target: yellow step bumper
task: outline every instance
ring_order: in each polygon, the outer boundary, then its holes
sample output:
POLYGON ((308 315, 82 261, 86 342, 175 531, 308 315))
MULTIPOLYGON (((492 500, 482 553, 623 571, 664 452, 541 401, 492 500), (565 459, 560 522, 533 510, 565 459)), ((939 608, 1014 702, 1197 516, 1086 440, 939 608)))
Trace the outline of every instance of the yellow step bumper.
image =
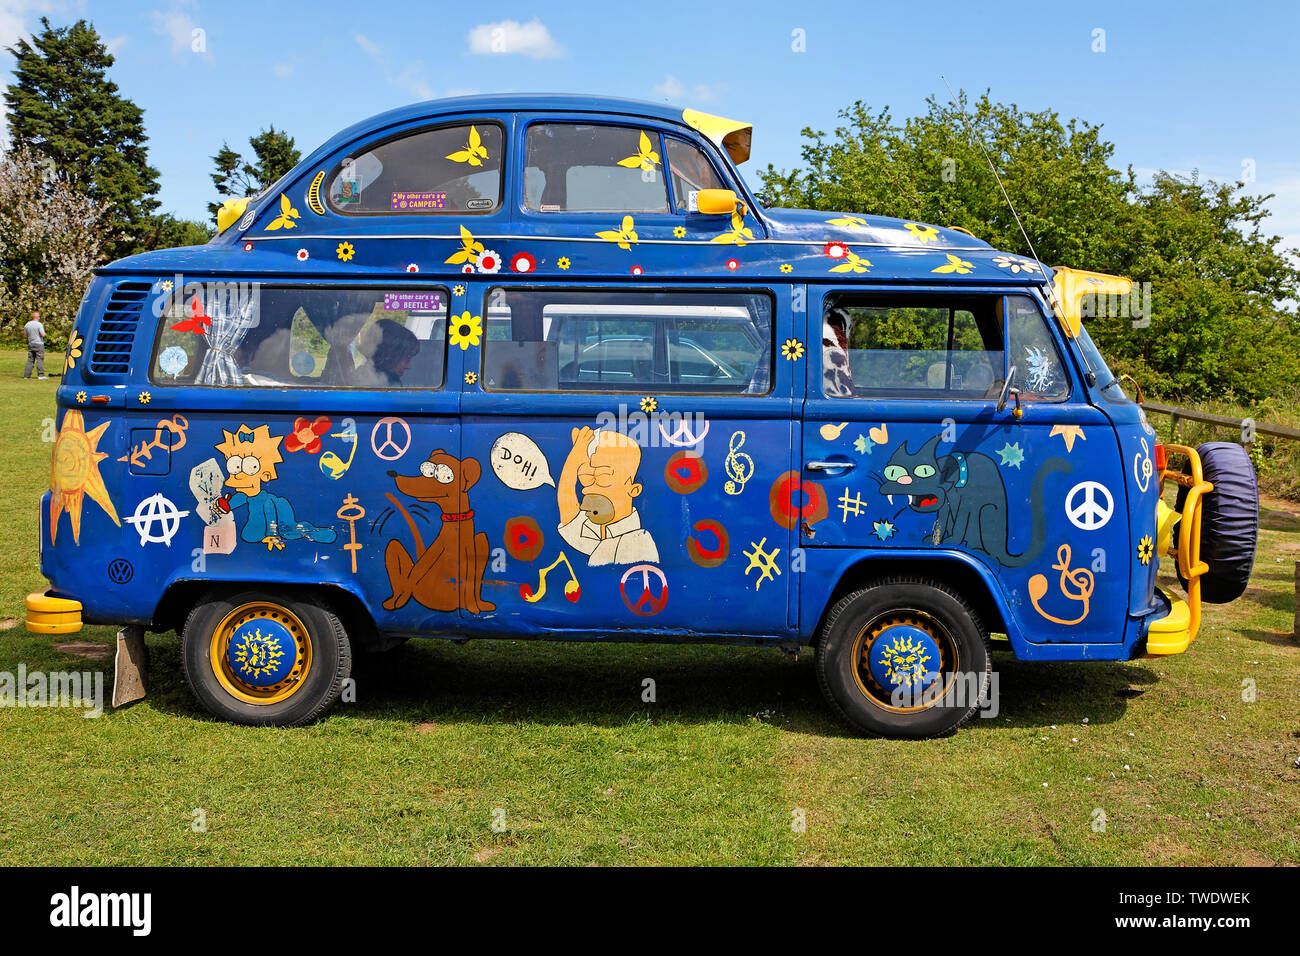
POLYGON ((1147 634, 1147 653, 1151 655, 1169 655, 1182 653, 1189 647, 1195 637, 1189 605, 1185 601, 1165 595, 1171 604, 1171 610, 1166 616, 1150 623, 1147 634))
POLYGON ((32 633, 43 634, 66 634, 78 632, 82 626, 82 606, 79 601, 53 597, 44 592, 36 592, 28 595, 26 599, 26 629, 32 633))

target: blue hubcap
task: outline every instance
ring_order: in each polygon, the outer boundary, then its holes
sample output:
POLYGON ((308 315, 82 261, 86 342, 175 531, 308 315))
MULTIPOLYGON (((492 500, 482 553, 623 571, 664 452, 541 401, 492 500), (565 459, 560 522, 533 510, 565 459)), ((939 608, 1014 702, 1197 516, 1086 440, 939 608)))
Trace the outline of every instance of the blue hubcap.
POLYGON ((298 656, 297 642, 291 631, 279 622, 268 618, 255 618, 240 625, 232 636, 227 649, 227 659, 234 676, 241 682, 254 688, 271 688, 283 682, 293 670, 298 656))
POLYGON ((940 676, 940 649, 934 638, 923 629, 907 624, 894 624, 884 629, 872 642, 868 654, 869 671, 878 685, 891 695, 896 689, 908 693, 918 693, 924 690, 940 676))

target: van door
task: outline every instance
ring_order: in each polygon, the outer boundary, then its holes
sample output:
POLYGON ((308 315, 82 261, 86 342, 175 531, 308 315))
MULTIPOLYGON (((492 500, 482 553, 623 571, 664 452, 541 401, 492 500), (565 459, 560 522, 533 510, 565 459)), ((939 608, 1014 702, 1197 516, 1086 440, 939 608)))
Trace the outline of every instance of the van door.
POLYGON ((484 475, 474 507, 496 550, 487 586, 496 611, 465 621, 469 631, 539 634, 551 631, 617 636, 618 632, 742 638, 787 636, 793 523, 775 524, 767 502, 773 480, 793 467, 792 371, 773 359, 776 326, 789 327, 789 311, 769 290, 664 289, 644 290, 575 288, 532 284, 487 288, 482 365, 461 398, 465 454, 482 462, 484 475))
POLYGON ((803 475, 820 480, 832 515, 803 538, 808 547, 852 547, 890 556, 931 557, 944 552, 975 560, 1000 587, 1014 618, 1008 625, 1029 641, 1118 642, 1123 636, 1128 534, 1115 432, 1103 415, 1089 404, 1036 298, 997 292, 866 291, 820 286, 809 297, 822 318, 822 347, 810 364, 803 439, 803 475), (997 404, 1011 369, 1023 417, 1017 418, 1014 395, 1000 411, 997 404))

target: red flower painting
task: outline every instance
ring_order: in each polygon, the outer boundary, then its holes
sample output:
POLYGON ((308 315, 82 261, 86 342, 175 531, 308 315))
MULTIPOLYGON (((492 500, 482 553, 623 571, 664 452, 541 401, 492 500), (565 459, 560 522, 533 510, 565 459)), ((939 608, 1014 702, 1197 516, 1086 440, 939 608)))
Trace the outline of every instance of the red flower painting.
POLYGON ((320 416, 313 421, 300 417, 295 420, 292 432, 285 439, 284 446, 287 451, 292 452, 303 450, 310 454, 317 454, 321 451, 322 445, 320 436, 324 435, 331 427, 331 422, 328 417, 320 416))

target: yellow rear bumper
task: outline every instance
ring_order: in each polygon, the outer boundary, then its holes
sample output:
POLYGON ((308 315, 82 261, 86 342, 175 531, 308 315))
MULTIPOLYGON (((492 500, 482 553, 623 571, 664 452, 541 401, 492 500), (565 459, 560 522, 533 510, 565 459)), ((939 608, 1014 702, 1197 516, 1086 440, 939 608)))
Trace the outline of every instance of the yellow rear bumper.
POLYGON ((53 597, 44 592, 36 592, 28 595, 26 599, 26 629, 32 633, 43 634, 66 634, 78 632, 82 626, 82 605, 76 600, 53 597))
POLYGON ((1151 623, 1148 628, 1146 648, 1149 655, 1169 655, 1182 653, 1188 648, 1195 638, 1191 609, 1186 601, 1165 595, 1171 605, 1171 611, 1164 617, 1151 623))

